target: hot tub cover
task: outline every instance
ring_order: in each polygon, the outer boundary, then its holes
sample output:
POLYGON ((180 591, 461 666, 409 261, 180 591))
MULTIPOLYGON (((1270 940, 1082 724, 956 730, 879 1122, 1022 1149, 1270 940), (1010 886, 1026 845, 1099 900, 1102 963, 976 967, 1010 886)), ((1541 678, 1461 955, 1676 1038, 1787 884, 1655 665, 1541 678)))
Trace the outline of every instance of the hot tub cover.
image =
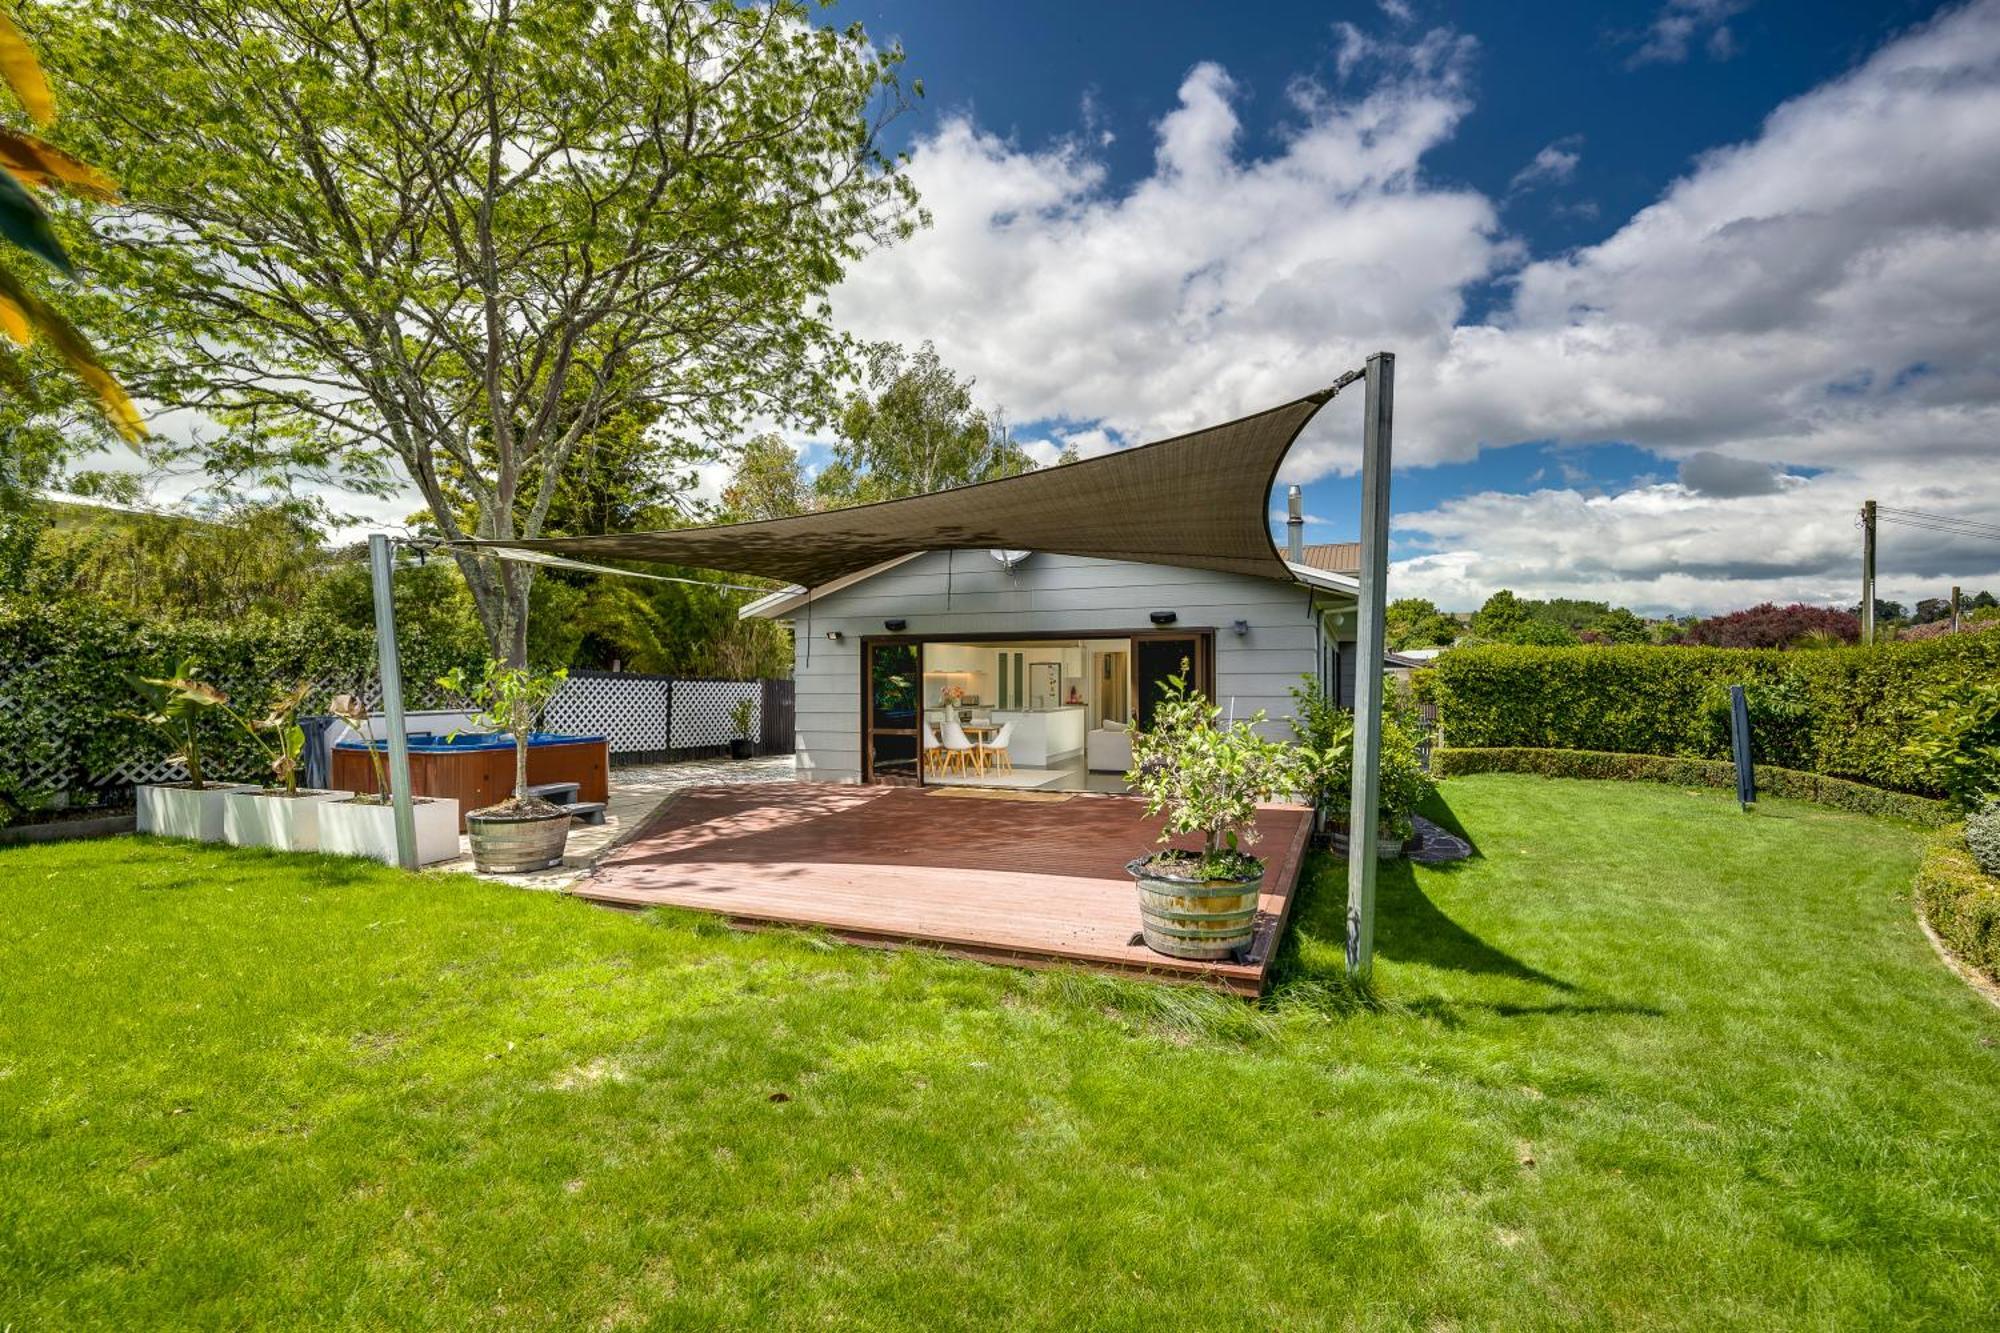
POLYGON ((762 576, 811 587, 923 550, 1012 548, 1205 569, 1290 581, 1293 575, 1270 537, 1267 503, 1278 467, 1293 441, 1320 408, 1360 372, 1354 372, 1330 388, 1231 422, 1080 462, 918 496, 773 520, 647 532, 468 543, 590 559, 631 559, 762 576))

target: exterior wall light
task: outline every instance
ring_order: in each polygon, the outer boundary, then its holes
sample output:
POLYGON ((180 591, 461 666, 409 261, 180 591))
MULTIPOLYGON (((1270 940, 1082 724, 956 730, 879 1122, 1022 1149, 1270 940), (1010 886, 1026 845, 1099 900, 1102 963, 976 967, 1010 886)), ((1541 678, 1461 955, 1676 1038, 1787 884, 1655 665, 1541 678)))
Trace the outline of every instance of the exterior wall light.
POLYGON ((1176 622, 1178 617, 1176 611, 1155 611, 1150 614, 1151 622, 1156 625, 1170 625, 1176 622))
POLYGON ((842 631, 836 630, 828 630, 825 637, 830 641, 839 642, 844 638, 842 631))
POLYGON ((884 622, 885 630, 893 633, 903 631, 907 626, 907 621, 904 619, 889 619, 884 622))
POLYGON ((1238 619, 1233 622, 1232 628, 1234 633, 1239 637, 1246 636, 1250 630, 1250 626, 1248 621, 1243 619, 1238 619))

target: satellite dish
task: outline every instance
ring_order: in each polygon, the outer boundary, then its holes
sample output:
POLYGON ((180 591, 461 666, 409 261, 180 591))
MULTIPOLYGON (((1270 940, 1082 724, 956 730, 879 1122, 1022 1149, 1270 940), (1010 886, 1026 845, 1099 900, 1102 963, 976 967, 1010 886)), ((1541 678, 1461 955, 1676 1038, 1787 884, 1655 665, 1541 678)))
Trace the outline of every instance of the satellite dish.
POLYGON ((1033 553, 1028 550, 1015 550, 991 549, 988 554, 1010 572, 1033 553))

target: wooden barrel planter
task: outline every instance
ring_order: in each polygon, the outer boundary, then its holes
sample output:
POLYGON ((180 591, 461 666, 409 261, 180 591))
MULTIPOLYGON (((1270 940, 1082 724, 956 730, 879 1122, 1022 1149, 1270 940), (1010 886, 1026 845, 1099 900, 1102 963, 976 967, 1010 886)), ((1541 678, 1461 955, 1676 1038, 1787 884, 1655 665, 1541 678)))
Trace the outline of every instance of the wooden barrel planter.
POLYGON ((494 815, 476 811, 467 816, 468 839, 476 869, 489 873, 520 873, 552 868, 562 863, 572 816, 565 810, 550 814, 494 815))
POLYGON ((1148 857, 1131 860, 1125 868, 1134 877, 1139 899, 1143 937, 1148 948, 1173 958, 1208 961, 1227 961, 1239 956, 1254 939, 1263 874, 1247 880, 1191 880, 1162 875, 1148 867, 1148 857))

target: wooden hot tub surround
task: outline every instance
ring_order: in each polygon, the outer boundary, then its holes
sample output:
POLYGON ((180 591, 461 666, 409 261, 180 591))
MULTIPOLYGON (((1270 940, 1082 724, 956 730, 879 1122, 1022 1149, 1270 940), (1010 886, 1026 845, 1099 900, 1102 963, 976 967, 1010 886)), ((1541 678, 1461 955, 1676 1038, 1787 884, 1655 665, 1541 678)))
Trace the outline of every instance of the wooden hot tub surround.
MULTIPOLYGON (((496 804, 512 795, 515 773, 515 749, 511 742, 504 745, 454 745, 412 738, 410 750, 411 784, 415 795, 452 798, 459 802, 461 832, 465 832, 465 814, 496 804)), ((609 744, 605 737, 562 736, 539 739, 528 750, 528 777, 530 784, 576 782, 579 801, 608 801, 609 744)), ((364 792, 376 791, 374 772, 365 748, 344 742, 332 751, 331 775, 334 788, 364 792)))

